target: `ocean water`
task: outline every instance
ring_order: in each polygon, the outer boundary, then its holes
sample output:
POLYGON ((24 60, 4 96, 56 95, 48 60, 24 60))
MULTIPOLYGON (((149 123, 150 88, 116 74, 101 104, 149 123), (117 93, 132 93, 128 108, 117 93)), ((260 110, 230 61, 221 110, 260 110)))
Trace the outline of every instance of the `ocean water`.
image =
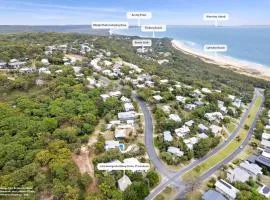
MULTIPOLYGON (((183 43, 189 47, 198 50, 203 50, 203 46, 206 44, 226 44, 228 47, 228 51, 224 53, 217 53, 222 56, 231 57, 238 60, 262 65, 270 69, 270 26, 260 26, 262 27, 252 26, 227 27, 193 26, 168 26, 166 32, 156 32, 154 37, 168 37, 179 41, 183 43)), ((139 28, 130 28, 127 30, 119 30, 115 33, 125 35, 147 37, 152 37, 152 33, 146 32, 141 32, 139 28)))

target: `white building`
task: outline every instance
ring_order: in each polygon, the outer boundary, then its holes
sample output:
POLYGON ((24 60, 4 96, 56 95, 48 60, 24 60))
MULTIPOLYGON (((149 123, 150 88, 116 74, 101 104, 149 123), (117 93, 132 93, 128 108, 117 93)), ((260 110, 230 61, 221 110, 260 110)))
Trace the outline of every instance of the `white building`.
POLYGON ((119 146, 119 141, 109 140, 110 141, 105 141, 105 149, 106 151, 120 147, 119 146))
POLYGON ((170 142, 173 141, 173 138, 170 131, 164 131, 163 133, 164 137, 164 141, 170 142))
POLYGON ((171 153, 179 157, 183 156, 184 154, 185 153, 178 148, 171 146, 169 147, 168 148, 167 152, 171 153))
POLYGON ((240 163, 239 167, 247 171, 250 175, 250 176, 254 177, 260 175, 262 175, 263 174, 262 169, 259 165, 253 163, 247 162, 249 161, 245 161, 241 163, 240 163))
POLYGON ((190 133, 190 130, 188 126, 185 125, 180 128, 176 129, 175 130, 176 135, 180 137, 184 137, 186 134, 190 133))
POLYGON ((198 127, 199 131, 202 132, 206 132, 210 129, 209 128, 202 124, 199 124, 198 127))
POLYGON ((234 168, 236 169, 229 169, 227 172, 227 177, 230 182, 234 182, 239 181, 244 183, 245 182, 249 180, 250 174, 245 170, 239 167, 234 168))
POLYGON ((118 119, 122 121, 131 120, 135 120, 136 116, 136 113, 133 111, 130 111, 126 112, 122 112, 118 113, 118 119))
POLYGON ((126 112, 131 111, 135 110, 134 109, 134 107, 132 103, 124 103, 124 108, 126 112))
POLYGON ((186 103, 185 102, 187 98, 182 96, 176 96, 176 100, 182 103, 186 103))
POLYGON ((181 118, 176 114, 170 114, 169 117, 169 119, 174 121, 177 122, 181 122, 181 118))
POLYGON ((128 186, 132 184, 132 183, 128 176, 126 175, 123 176, 123 177, 118 180, 118 186, 121 191, 125 191, 125 190, 128 186))
POLYGON ((240 191, 234 187, 230 184, 225 181, 226 180, 221 179, 217 181, 216 180, 215 186, 216 190, 221 193, 230 200, 234 200, 235 199, 237 194, 240 191))
POLYGON ((221 132, 222 134, 222 129, 223 131, 222 127, 220 127, 216 125, 211 125, 210 128, 212 133, 216 136, 220 134, 221 132))
POLYGON ((161 101, 163 99, 160 95, 156 95, 152 97, 154 98, 153 99, 157 101, 161 101))

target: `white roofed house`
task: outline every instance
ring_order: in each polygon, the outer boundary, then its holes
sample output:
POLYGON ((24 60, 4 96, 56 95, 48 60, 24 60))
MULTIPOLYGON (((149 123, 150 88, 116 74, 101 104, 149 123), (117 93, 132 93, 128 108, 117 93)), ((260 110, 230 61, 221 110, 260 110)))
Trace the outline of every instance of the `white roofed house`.
POLYGON ((51 72, 48 68, 42 67, 43 68, 39 68, 38 72, 39 70, 39 74, 45 74, 50 75, 51 73, 51 72))
POLYGON ((189 127, 191 127, 194 123, 194 121, 192 120, 188 120, 190 121, 185 122, 185 125, 189 127))
POLYGON ((213 92, 209 89, 207 88, 203 88, 201 89, 202 93, 207 94, 211 94, 213 92))
POLYGON ((177 122, 181 122, 181 118, 176 114, 170 114, 169 117, 169 119, 174 121, 177 122))
POLYGON ((226 180, 221 179, 217 181, 216 181, 215 185, 215 189, 219 192, 221 193, 230 200, 234 200, 235 199, 237 194, 240 191, 234 187, 230 184, 225 181, 226 180))
POLYGON ((1 60, 0 61, 0 70, 2 68, 6 68, 7 67, 7 63, 1 60))
POLYGON ((263 174, 262 169, 259 165, 253 163, 247 162, 249 161, 245 161, 241 163, 240 163, 239 167, 247 171, 250 175, 251 176, 255 178, 256 176, 261 175, 263 174))
POLYGON ((160 101, 164 98, 159 95, 154 95, 153 98, 155 101, 160 101))
POLYGON ((27 73, 31 73, 35 71, 35 68, 25 67, 22 68, 21 69, 20 67, 19 72, 24 74, 27 73))
POLYGON ((239 99, 235 99, 232 103, 235 107, 240 108, 242 104, 242 101, 239 99))
POLYGON ((118 139, 126 138, 126 129, 117 129, 119 128, 115 129, 115 138, 118 139))
POLYGON ((160 84, 167 84, 169 82, 168 79, 162 79, 164 80, 160 80, 160 84))
POLYGON ((185 125, 180 128, 176 129, 175 130, 176 135, 180 137, 184 137, 186 134, 190 133, 190 130, 188 126, 185 125))
POLYGON ((185 153, 178 148, 171 146, 169 147, 168 148, 167 152, 171 153, 179 157, 182 157, 184 154, 185 153))
POLYGON ((206 132, 210 129, 209 128, 202 124, 199 124, 198 126, 199 132, 206 132))
POLYGON ((193 145, 197 143, 198 143, 199 139, 196 137, 190 137, 192 138, 184 139, 184 143, 186 144, 189 149, 193 149, 193 145))
POLYGON ((27 62, 23 61, 19 61, 16 59, 11 59, 8 64, 8 66, 14 69, 18 69, 24 66, 26 66, 27 62))
POLYGON ((121 96, 121 92, 119 91, 111 91, 113 92, 109 92, 109 95, 112 97, 120 97, 121 96))
POLYGON ((105 101, 109 98, 111 97, 107 94, 102 94, 100 95, 103 100, 104 101, 105 101))
POLYGON ((187 98, 182 96, 176 96, 176 101, 178 101, 182 103, 186 103, 185 102, 187 98))
POLYGON ((165 113, 169 114, 171 109, 169 105, 164 105, 163 107, 162 105, 162 109, 165 113))
POLYGON ((197 97, 197 98, 201 96, 202 94, 200 90, 196 89, 197 90, 194 90, 192 94, 191 95, 191 96, 196 97, 197 97))
POLYGON ((50 64, 48 59, 44 58, 41 60, 41 63, 45 65, 49 65, 50 64))
POLYGON ((132 183, 128 176, 126 175, 123 176, 123 177, 118 180, 118 186, 121 191, 125 191, 128 186, 132 184, 132 183))
POLYGON ((245 182, 249 180, 250 174, 245 170, 239 167, 237 167, 233 169, 228 169, 227 172, 227 178, 230 182, 234 182, 239 181, 244 183, 245 182))
POLYGON ((122 102, 127 103, 131 102, 131 100, 130 99, 125 97, 126 96, 122 96, 120 99, 122 102))
POLYGON ((194 110, 197 106, 194 104, 186 104, 184 107, 184 109, 190 111, 194 110))
POLYGON ((120 121, 135 120, 136 118, 136 112, 132 111, 127 111, 129 112, 122 112, 118 113, 118 118, 120 121))
POLYGON ((216 136, 220 135, 222 132, 223 128, 219 126, 213 124, 213 125, 210 126, 211 132, 216 136))
POLYGON ((108 151, 112 149, 120 148, 119 147, 119 141, 109 140, 110 141, 105 141, 105 150, 108 151))
POLYGON ((169 142, 173 141, 173 138, 170 131, 164 131, 164 133, 163 131, 164 141, 169 142))
POLYGON ((214 112, 210 113, 206 113, 204 116, 209 122, 213 122, 220 123, 220 121, 224 119, 224 115, 223 117, 222 113, 218 112, 214 112))
POLYGON ((133 111, 135 109, 132 103, 124 103, 124 108, 126 112, 129 111, 133 111))

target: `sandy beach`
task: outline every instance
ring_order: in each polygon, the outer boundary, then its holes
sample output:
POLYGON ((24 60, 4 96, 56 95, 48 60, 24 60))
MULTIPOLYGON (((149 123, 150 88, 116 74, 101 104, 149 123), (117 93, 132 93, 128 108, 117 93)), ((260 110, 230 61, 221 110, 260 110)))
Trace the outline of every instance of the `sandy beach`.
POLYGON ((221 67, 230 69, 236 72, 250 76, 264 79, 269 80, 270 80, 270 68, 268 68, 262 65, 255 63, 253 63, 236 59, 230 57, 217 55, 206 53, 202 50, 197 50, 190 47, 182 42, 176 40, 172 40, 171 42, 173 47, 178 50, 182 51, 183 53, 191 55, 199 58, 205 62, 215 64, 221 67))

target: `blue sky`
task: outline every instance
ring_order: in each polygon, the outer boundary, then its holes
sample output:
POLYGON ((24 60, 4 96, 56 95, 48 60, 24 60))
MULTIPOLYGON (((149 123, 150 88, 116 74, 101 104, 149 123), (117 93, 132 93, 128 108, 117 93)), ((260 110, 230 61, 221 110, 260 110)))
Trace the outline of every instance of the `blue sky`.
MULTIPOLYGON (((187 25, 198 25, 209 24, 202 20, 203 13, 210 12, 225 12, 230 14, 230 20, 224 25, 270 25, 270 0, 183 0, 0 0, 0 25, 55 25, 78 24, 91 24, 91 21, 126 21, 126 11, 150 11, 154 14, 152 19, 143 21, 142 23, 149 23, 187 25)), ((137 23, 131 20, 129 23, 137 23)))

